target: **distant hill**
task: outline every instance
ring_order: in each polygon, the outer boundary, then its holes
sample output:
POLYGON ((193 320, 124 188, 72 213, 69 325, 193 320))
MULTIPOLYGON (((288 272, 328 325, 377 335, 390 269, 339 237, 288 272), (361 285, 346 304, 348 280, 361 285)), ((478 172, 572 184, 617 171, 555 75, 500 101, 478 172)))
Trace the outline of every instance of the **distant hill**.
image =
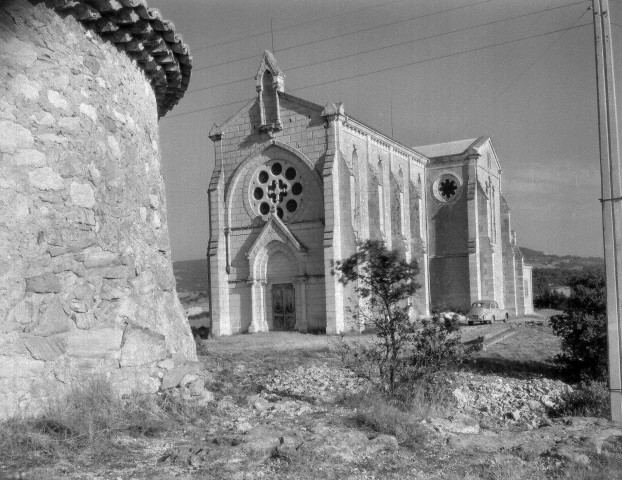
POLYGON ((600 269, 604 269, 604 262, 603 258, 595 257, 583 257, 570 255, 560 256, 546 253, 524 247, 519 247, 524 256, 525 263, 532 266, 537 269, 556 269, 571 270, 579 272, 583 270, 600 269))
POLYGON ((173 269, 176 280, 178 292, 204 292, 207 294, 209 287, 207 267, 207 259, 201 259, 199 260, 190 260, 173 262, 173 269))
POLYGON ((581 276, 587 271, 604 270, 604 259, 596 257, 584 257, 569 255, 561 256, 550 254, 527 248, 521 247, 525 263, 533 266, 533 276, 532 280, 534 300, 534 305, 538 308, 553 308, 563 310, 566 304, 566 300, 571 291, 569 286, 577 276, 581 276))
MULTIPOLYGON (((558 287, 566 285, 572 276, 585 270, 604 269, 604 259, 596 257, 584 257, 568 255, 560 256, 546 253, 524 247, 520 247, 525 259, 525 263, 534 267, 534 293, 539 294, 544 287, 553 285, 558 287)), ((183 304, 189 304, 207 299, 209 287, 207 271, 207 259, 180 261, 172 263, 177 284, 177 289, 183 304)))

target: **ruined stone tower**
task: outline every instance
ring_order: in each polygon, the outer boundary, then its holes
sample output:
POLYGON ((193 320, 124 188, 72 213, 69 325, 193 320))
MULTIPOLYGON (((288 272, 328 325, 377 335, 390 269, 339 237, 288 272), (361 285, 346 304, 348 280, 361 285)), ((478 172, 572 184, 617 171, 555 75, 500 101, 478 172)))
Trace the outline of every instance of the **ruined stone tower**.
POLYGON ((188 85, 191 63, 187 47, 172 26, 142 0, 50 1, 5 0, 0 6, 0 417, 38 412, 46 398, 98 373, 107 377, 120 392, 158 390, 163 372, 178 363, 196 359, 194 343, 177 296, 172 272, 163 180, 161 176, 157 121, 181 99, 188 85))

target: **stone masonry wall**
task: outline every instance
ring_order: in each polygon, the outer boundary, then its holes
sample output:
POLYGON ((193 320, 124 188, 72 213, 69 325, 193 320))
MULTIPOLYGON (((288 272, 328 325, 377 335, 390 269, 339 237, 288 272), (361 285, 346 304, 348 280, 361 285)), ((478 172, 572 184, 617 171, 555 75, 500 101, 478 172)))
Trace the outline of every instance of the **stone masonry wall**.
POLYGON ((45 399, 96 373, 108 376, 121 393, 157 391, 165 371, 180 361, 197 360, 192 337, 175 292, 166 219, 164 187, 159 162, 157 108, 153 90, 139 67, 123 52, 86 29, 71 17, 62 17, 41 5, 34 6, 23 0, 11 0, 0 5, 0 417, 33 413, 43 406, 45 399))

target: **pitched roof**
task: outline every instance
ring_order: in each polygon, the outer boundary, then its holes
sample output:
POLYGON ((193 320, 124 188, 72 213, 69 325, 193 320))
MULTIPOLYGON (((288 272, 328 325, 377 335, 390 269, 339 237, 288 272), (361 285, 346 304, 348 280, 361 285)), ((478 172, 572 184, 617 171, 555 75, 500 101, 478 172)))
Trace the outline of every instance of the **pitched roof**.
POLYGON ((464 154, 472 146, 480 139, 478 138, 474 138, 472 139, 468 139, 436 144, 414 147, 415 150, 420 153, 429 158, 464 154))

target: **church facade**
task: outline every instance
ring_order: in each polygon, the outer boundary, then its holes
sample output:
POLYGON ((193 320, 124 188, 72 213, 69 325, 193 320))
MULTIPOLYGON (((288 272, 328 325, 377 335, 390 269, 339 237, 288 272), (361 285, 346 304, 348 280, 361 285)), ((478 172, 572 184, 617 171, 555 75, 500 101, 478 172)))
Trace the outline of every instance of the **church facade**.
POLYGON ((214 126, 209 135, 215 146, 215 165, 208 190, 210 233, 207 255, 210 286, 211 331, 215 335, 278 330, 336 333, 361 329, 347 312, 360 305, 351 285, 343 286, 332 273, 334 262, 355 253, 358 242, 368 239, 383 240, 388 247, 399 251, 406 260, 418 260, 420 289, 410 301, 415 315, 427 315, 434 310, 466 311, 474 300, 491 299, 518 316, 532 311, 530 267, 525 265, 510 223, 510 209, 501 194, 501 166, 488 137, 413 148, 399 143, 346 114, 342 104, 317 105, 284 92, 284 76, 271 52, 265 52, 256 76, 257 95, 224 124, 214 126))

